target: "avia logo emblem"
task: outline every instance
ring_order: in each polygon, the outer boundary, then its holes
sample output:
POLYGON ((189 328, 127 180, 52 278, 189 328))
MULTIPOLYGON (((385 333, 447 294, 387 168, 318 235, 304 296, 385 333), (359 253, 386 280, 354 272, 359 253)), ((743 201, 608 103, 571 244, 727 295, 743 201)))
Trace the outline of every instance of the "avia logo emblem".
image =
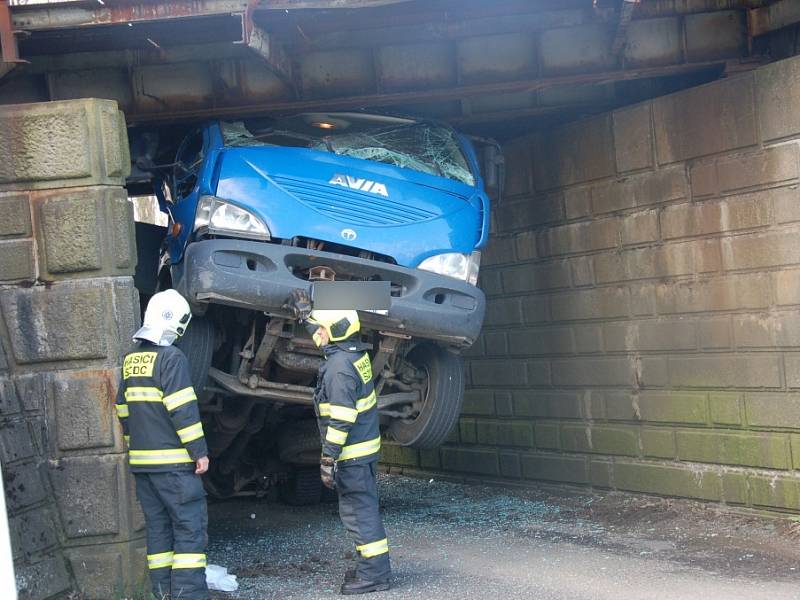
POLYGON ((348 229, 343 229, 340 234, 342 238, 346 240, 347 241, 352 241, 356 239, 357 235, 355 231, 351 229, 347 228, 348 229))
POLYGON ((351 189, 368 192, 384 196, 389 198, 388 190, 384 184, 362 178, 358 178, 347 175, 336 174, 330 179, 329 184, 336 185, 351 189))

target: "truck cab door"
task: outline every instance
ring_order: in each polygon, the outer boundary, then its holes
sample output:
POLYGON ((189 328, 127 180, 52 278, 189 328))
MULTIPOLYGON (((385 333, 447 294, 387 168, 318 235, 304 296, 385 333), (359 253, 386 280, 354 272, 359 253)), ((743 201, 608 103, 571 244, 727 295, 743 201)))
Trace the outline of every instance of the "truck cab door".
POLYGON ((196 129, 189 134, 180 145, 176 156, 171 175, 170 188, 173 206, 170 211, 173 221, 178 227, 171 226, 166 239, 168 255, 172 264, 179 262, 182 258, 185 246, 192 231, 199 194, 199 185, 206 152, 203 133, 202 129, 196 129))

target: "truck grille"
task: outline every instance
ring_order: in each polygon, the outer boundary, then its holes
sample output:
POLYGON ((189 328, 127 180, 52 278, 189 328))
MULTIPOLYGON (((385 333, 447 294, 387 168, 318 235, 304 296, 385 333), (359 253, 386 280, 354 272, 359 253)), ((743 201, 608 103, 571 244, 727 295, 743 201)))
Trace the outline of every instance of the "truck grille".
POLYGON ((274 182, 293 195, 319 212, 343 222, 367 226, 385 226, 409 224, 434 218, 436 213, 413 207, 397 204, 387 199, 367 193, 337 187, 334 191, 329 185, 276 176, 272 178, 274 182))

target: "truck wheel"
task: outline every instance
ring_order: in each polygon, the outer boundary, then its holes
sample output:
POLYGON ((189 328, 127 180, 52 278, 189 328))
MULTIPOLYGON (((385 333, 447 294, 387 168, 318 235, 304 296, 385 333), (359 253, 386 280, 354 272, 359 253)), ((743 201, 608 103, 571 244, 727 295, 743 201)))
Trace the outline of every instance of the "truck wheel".
POLYGON ((321 452, 321 444, 319 430, 315 420, 303 420, 285 427, 278 438, 279 457, 282 462, 299 465, 318 465, 321 452))
POLYGON ((464 397, 464 374, 463 358, 443 348, 435 345, 426 344, 415 347, 406 358, 413 366, 427 374, 427 381, 421 405, 416 415, 410 418, 397 418, 392 420, 388 431, 390 436, 402 445, 420 449, 430 449, 440 446, 448 436, 458 420, 464 397))
POLYGON ((290 474, 288 479, 279 483, 278 490, 280 499, 285 503, 292 506, 306 506, 319 504, 323 487, 320 479, 320 475, 318 467, 311 468, 303 467, 296 470, 290 474))
POLYGON ((176 341, 175 345, 181 349, 187 357, 189 365, 192 384, 200 401, 207 401, 212 395, 204 390, 211 364, 214 348, 215 334, 214 327, 211 321, 204 317, 193 317, 183 336, 176 341))

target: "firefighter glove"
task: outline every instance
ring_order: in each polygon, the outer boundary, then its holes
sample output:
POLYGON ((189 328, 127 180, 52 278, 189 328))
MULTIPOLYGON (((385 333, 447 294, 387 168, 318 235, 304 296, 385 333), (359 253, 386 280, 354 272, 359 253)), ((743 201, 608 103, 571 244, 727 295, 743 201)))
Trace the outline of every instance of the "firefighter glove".
POLYGON ((311 313, 312 308, 310 296, 306 290, 297 288, 292 291, 287 302, 284 307, 293 313, 294 318, 302 322, 306 320, 311 313))
POLYGON ((332 457, 328 456, 322 456, 320 462, 320 474, 323 485, 332 490, 336 487, 335 481, 336 463, 332 457))

